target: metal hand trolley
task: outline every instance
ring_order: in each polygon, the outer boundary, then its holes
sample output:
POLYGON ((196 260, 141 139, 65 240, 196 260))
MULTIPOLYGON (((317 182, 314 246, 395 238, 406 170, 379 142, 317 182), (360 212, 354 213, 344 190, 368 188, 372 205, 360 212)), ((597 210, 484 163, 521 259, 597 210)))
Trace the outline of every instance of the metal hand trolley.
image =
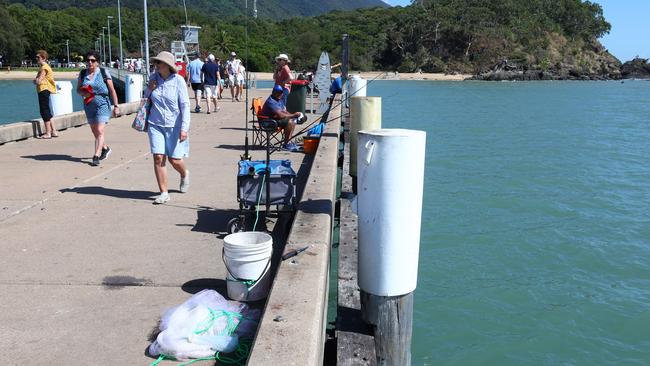
POLYGON ((273 214, 288 213, 294 212, 296 208, 296 173, 291 166, 291 160, 270 160, 271 151, 270 134, 277 129, 278 123, 273 119, 259 121, 261 127, 266 133, 266 160, 247 160, 243 159, 238 162, 237 191, 237 198, 239 205, 239 215, 228 222, 227 229, 228 233, 234 233, 258 228, 252 227, 252 222, 256 221, 256 217, 263 204, 265 208, 264 218, 269 217, 273 214), (273 205, 275 209, 271 210, 273 205))

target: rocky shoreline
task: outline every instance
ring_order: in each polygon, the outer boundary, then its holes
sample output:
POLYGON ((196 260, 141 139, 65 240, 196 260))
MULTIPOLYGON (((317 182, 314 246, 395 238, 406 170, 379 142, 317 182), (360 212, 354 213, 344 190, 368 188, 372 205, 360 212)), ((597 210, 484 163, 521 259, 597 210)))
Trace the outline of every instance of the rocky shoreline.
POLYGON ((555 67, 544 70, 526 70, 516 65, 508 65, 507 62, 498 64, 490 71, 473 76, 470 80, 497 81, 529 81, 552 80, 610 80, 633 79, 650 79, 650 64, 647 59, 636 58, 623 64, 609 60, 600 63, 600 68, 597 73, 592 69, 581 69, 573 65, 560 64, 555 67))

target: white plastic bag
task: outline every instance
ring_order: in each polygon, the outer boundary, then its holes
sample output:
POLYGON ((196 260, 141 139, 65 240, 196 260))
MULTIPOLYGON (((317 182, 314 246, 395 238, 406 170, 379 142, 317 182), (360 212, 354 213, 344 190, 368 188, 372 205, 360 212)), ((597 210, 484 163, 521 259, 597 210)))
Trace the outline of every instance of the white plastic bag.
MULTIPOLYGON (((161 319, 160 326, 161 331, 156 340, 149 346, 149 353, 153 356, 164 355, 180 360, 209 357, 213 356, 217 351, 228 353, 235 351, 239 341, 239 335, 235 333, 244 312, 248 312, 248 305, 237 302, 230 302, 214 290, 203 290, 193 296, 181 305, 166 312, 161 319)), ((245 331, 246 336, 250 334, 250 320, 246 320, 242 325, 246 324, 245 331)), ((253 315, 259 319, 259 313, 253 313, 253 315)))

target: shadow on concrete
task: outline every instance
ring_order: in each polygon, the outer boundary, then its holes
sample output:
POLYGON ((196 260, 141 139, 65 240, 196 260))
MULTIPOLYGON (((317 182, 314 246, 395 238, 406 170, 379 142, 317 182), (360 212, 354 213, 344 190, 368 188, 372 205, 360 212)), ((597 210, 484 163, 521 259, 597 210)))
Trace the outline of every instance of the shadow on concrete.
MULTIPOLYGON (((234 145, 226 144, 222 144, 214 147, 218 149, 237 150, 242 151, 245 149, 245 145, 234 145)), ((252 146, 249 146, 249 150, 250 148, 252 146)))
POLYGON ((204 206, 199 206, 197 212, 197 221, 190 231, 215 234, 219 238, 221 239, 227 235, 227 227, 228 221, 238 216, 239 211, 234 209, 216 209, 204 206))
POLYGON ((83 158, 74 157, 69 155, 57 154, 44 154, 40 155, 31 155, 21 156, 21 158, 26 158, 35 160, 40 161, 64 161, 79 162, 83 162, 83 158))
MULTIPOLYGON (((245 145, 236 145, 222 144, 214 147, 218 149, 236 150, 241 151, 243 152, 245 149, 245 145)), ((253 150, 257 151, 261 150, 265 150, 265 148, 266 147, 257 145, 249 144, 249 150, 253 150)), ((251 139, 252 141, 252 137, 248 137, 251 139)))
POLYGON ((306 154, 303 159, 301 164, 297 171, 296 186, 296 194, 297 202, 300 202, 303 193, 314 159, 314 155, 306 154))
MULTIPOLYGON (((240 131, 244 131, 247 129, 243 127, 222 127, 219 129, 224 130, 231 130, 240 131)), ((249 133, 252 133, 252 129, 250 127, 249 129, 249 133)))
POLYGON ((333 201, 326 199, 319 199, 317 200, 310 200, 302 201, 299 207, 301 211, 311 214, 326 214, 331 216, 333 211, 333 201))
POLYGON ((32 121, 28 121, 32 124, 32 127, 33 137, 37 137, 41 135, 42 133, 41 124, 39 120, 30 120, 32 121))
POLYGON ((367 324, 363 321, 361 310, 342 306, 338 306, 337 311, 336 329, 339 331, 357 333, 372 336, 374 335, 372 326, 367 324))
POLYGON ((203 290, 208 289, 214 290, 223 296, 227 298, 227 284, 224 279, 206 278, 201 278, 188 281, 181 286, 182 290, 187 293, 191 294, 195 294, 203 290))
POLYGON ((61 189, 60 192, 63 193, 73 193, 91 195, 100 195, 118 198, 132 199, 145 200, 151 200, 153 196, 159 194, 149 191, 131 191, 127 190, 113 189, 97 186, 90 186, 88 187, 82 187, 61 189))

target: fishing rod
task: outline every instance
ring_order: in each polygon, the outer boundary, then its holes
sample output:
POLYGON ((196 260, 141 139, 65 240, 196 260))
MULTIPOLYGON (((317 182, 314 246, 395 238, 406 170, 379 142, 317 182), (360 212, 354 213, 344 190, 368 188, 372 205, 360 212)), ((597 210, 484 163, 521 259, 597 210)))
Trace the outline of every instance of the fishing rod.
POLYGON ((291 136, 290 140, 291 140, 303 134, 308 131, 311 127, 320 122, 326 124, 337 120, 343 117, 341 116, 335 117, 324 122, 322 122, 322 117, 330 112, 333 108, 337 108, 363 89, 368 87, 368 85, 385 75, 389 73, 387 71, 379 74, 375 77, 367 82, 366 86, 357 90, 353 93, 348 95, 340 100, 338 104, 332 107, 334 97, 332 97, 330 102, 330 106, 326 112, 307 125, 301 130, 292 136, 291 136))
MULTIPOLYGON (((245 84, 246 88, 245 95, 245 109, 244 113, 245 125, 245 150, 244 154, 240 156, 241 160, 251 160, 251 157, 249 153, 249 138, 248 117, 249 95, 250 82, 249 75, 248 61, 249 57, 248 43, 248 0, 245 0, 245 9, 246 14, 245 19, 245 84)), ((253 0, 253 16, 256 20, 257 16, 257 0, 253 0)))

